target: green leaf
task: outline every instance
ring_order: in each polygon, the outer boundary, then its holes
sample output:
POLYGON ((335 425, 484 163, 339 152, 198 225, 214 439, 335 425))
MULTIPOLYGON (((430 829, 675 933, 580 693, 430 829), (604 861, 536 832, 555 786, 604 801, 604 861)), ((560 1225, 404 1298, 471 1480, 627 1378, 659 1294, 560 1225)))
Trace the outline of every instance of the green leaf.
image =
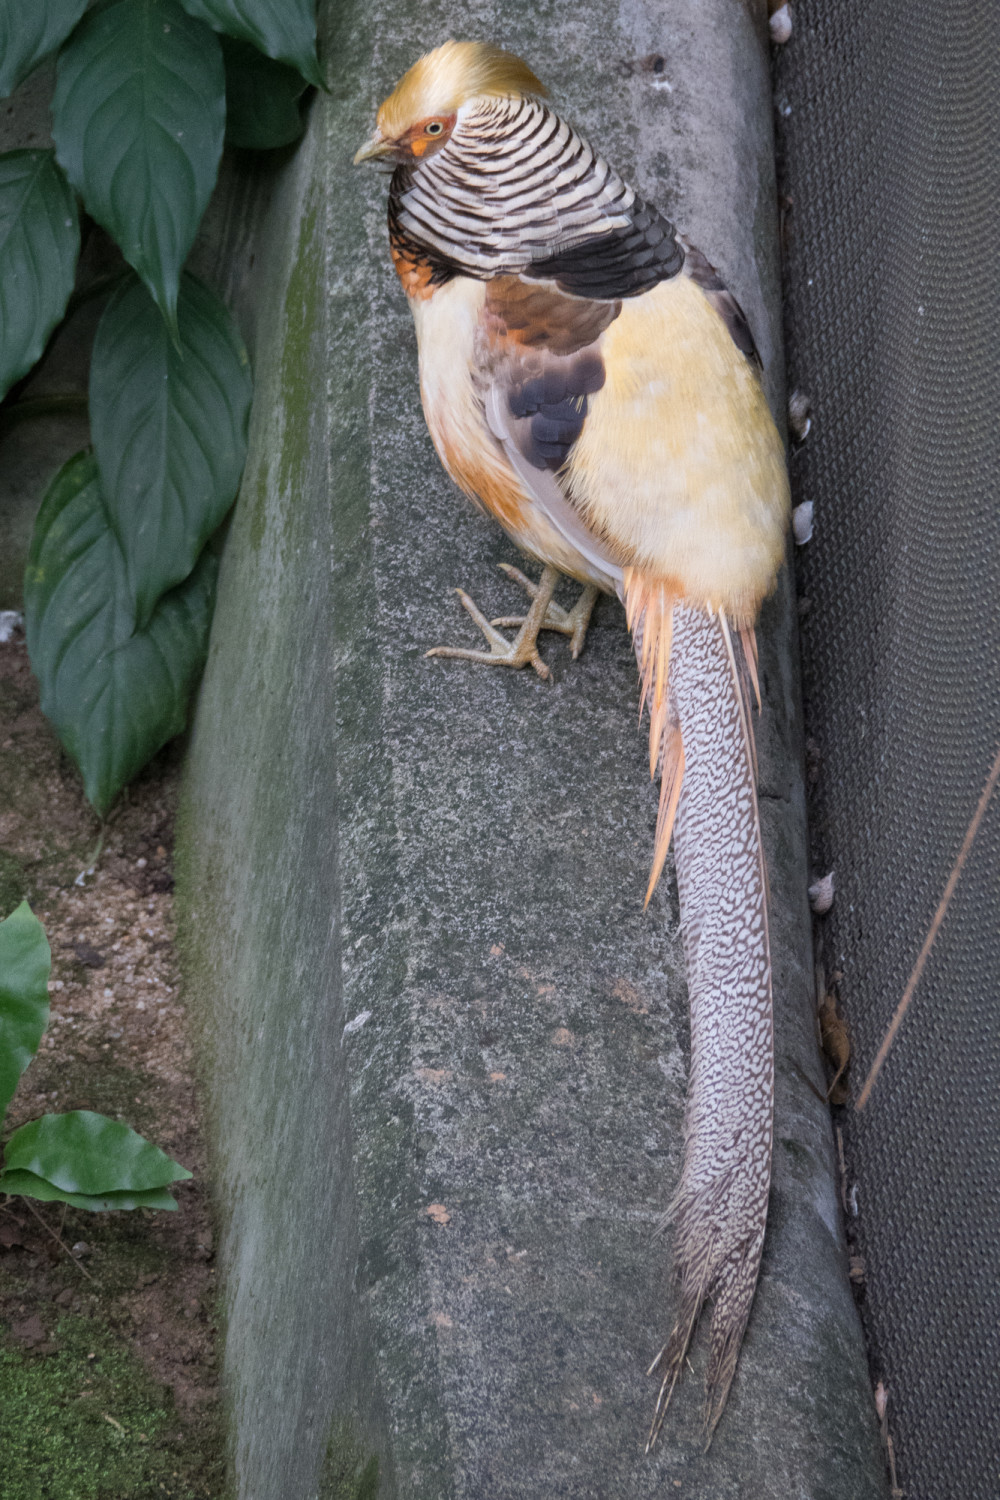
POLYGON ((85 452, 71 459, 55 477, 41 505, 30 550, 25 582, 26 632, 31 663, 41 685, 41 705, 82 774, 86 795, 102 817, 120 790, 164 743, 184 729, 188 701, 205 658, 216 567, 215 557, 205 552, 188 581, 162 598, 145 629, 136 629, 124 559, 99 484, 95 459, 85 452))
POLYGON ((29 371, 43 352, 49 336, 62 317, 73 286, 80 239, 76 201, 50 151, 20 150, 0 155, 0 400, 13 383, 29 371))
POLYGON ((55 1201, 64 1202, 76 1208, 94 1211, 127 1210, 138 1208, 177 1210, 177 1201, 165 1189, 156 1189, 139 1192, 114 1192, 97 1195, 85 1195, 66 1192, 31 1172, 20 1170, 0 1171, 0 1193, 24 1196, 47 1202, 55 1201))
POLYGON ((316 0, 183 0, 185 8, 191 16, 204 20, 216 30, 254 45, 267 56, 295 67, 307 81, 320 87, 325 85, 316 54, 316 0))
POLYGON ((24 900, 0 925, 0 1121, 6 1111, 21 1075, 35 1055, 48 1022, 49 1004, 47 985, 51 966, 50 950, 43 927, 24 900))
POLYGON ((173 1182, 190 1178, 193 1174, 122 1122, 92 1111, 82 1110, 59 1114, 47 1114, 17 1129, 6 1144, 4 1171, 27 1171, 64 1192, 103 1196, 111 1192, 140 1192, 162 1188, 173 1182))
POLYGON ((87 0, 7 0, 0 8, 0 98, 8 96, 40 61, 59 46, 69 34, 85 10, 87 0))
POLYGON ((91 214, 116 239, 125 257, 145 281, 168 322, 173 327, 180 271, 217 178, 225 124, 224 68, 218 39, 174 0, 112 0, 107 6, 89 12, 60 53, 52 108, 57 157, 91 214))
POLYGON ((178 307, 179 351, 144 287, 132 277, 114 294, 102 317, 94 344, 90 378, 90 413, 95 453, 110 522, 123 551, 128 585, 139 627, 145 627, 159 598, 190 574, 207 541, 233 502, 245 462, 251 390, 248 358, 228 310, 211 291, 187 275, 182 278, 178 307))
POLYGON ((257 48, 247 43, 223 36, 221 40, 225 67, 227 112, 226 144, 246 149, 263 150, 289 145, 303 135, 304 123, 300 101, 307 84, 297 70, 264 56, 257 48))

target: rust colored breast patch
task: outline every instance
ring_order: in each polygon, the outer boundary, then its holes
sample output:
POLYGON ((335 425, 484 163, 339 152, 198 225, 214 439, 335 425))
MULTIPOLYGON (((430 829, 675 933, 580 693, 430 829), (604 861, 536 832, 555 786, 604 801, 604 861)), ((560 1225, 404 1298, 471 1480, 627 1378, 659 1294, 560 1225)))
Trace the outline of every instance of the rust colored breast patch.
POLYGON ((432 247, 425 246, 407 233, 400 221, 400 199, 409 181, 409 167, 398 167, 394 173, 388 201, 388 224, 391 256, 407 297, 423 300, 432 296, 435 289, 451 280, 455 272, 455 267, 442 252, 432 247))
POLYGON ((425 299, 430 297, 440 282, 435 280, 433 267, 428 260, 419 258, 413 252, 413 246, 406 247, 392 243, 390 247, 393 263, 406 295, 411 298, 425 299))

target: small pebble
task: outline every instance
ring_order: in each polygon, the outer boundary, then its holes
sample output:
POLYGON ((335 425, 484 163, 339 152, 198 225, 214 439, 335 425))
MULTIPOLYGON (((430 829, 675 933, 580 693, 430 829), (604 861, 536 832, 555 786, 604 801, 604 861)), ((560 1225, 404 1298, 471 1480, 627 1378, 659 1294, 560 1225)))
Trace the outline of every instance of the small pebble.
POLYGON ((795 438, 802 442, 811 430, 811 401, 808 395, 800 389, 796 389, 789 397, 787 412, 789 426, 795 438))
POLYGON ((81 1257, 85 1257, 91 1254, 91 1247, 86 1241, 80 1241, 73 1244, 71 1248, 71 1252, 74 1256, 81 1257))
POLYGON ((23 615, 16 611, 3 609, 0 613, 0 644, 6 644, 14 640, 15 632, 23 628, 23 615))
POLYGON ((808 543, 812 538, 813 532, 814 502, 806 501, 795 507, 792 512, 792 525, 794 540, 799 547, 808 543))
POLYGON ((832 907, 834 899, 834 874, 832 871, 808 887, 808 893, 811 908, 814 914, 822 915, 828 912, 832 907))
POLYGON ((148 862, 145 857, 141 857, 136 860, 136 868, 141 869, 146 869, 148 862))
POLYGON ((792 34, 793 27, 792 16, 789 6, 786 2, 769 17, 769 30, 772 43, 776 45, 782 45, 788 42, 792 34))

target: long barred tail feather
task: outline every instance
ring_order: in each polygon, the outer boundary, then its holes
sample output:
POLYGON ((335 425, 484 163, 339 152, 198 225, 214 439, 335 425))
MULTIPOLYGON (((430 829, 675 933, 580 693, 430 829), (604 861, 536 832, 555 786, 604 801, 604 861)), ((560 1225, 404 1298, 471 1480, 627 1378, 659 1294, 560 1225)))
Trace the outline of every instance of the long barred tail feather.
POLYGON ((681 1180, 670 1210, 679 1296, 674 1328, 653 1366, 663 1376, 648 1445, 655 1443, 705 1301, 714 1301, 706 1379, 705 1432, 709 1442, 726 1403, 756 1287, 765 1231, 771 1167, 774 1063, 766 873, 761 842, 749 697, 757 688, 755 645, 750 630, 740 630, 735 640, 724 615, 676 603, 665 586, 626 576, 626 597, 646 703, 656 713, 657 760, 668 791, 662 794, 653 870, 662 868, 661 824, 672 825, 690 1005, 692 1055, 681 1180))

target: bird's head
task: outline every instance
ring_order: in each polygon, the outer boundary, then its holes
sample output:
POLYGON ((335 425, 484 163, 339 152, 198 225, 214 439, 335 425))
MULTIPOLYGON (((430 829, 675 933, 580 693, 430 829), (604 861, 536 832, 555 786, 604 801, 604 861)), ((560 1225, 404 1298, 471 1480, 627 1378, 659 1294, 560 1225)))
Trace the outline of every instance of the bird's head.
POLYGON ((488 43, 449 41, 416 61, 378 110, 375 133, 354 157, 355 164, 371 159, 387 159, 397 163, 413 163, 427 158, 446 144, 464 107, 483 97, 544 96, 547 91, 524 62, 516 56, 488 43))

